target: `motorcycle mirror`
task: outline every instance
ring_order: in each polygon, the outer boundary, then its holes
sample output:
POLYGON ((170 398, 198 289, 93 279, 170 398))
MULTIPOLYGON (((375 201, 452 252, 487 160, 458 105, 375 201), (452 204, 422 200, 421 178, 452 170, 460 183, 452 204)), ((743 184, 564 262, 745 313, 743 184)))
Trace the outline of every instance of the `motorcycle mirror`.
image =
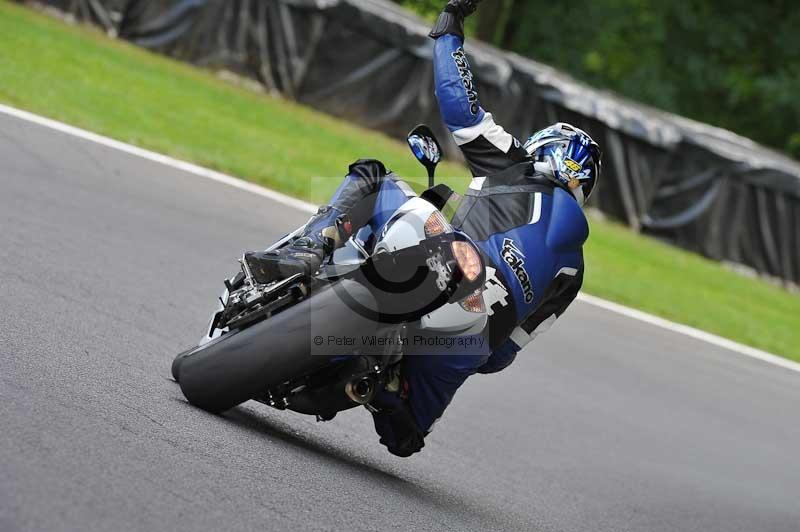
POLYGON ((407 137, 407 141, 412 152, 419 162, 426 168, 428 175, 428 186, 433 188, 434 182, 434 174, 436 166, 441 160, 443 154, 441 147, 432 130, 427 125, 421 124, 411 130, 407 137))

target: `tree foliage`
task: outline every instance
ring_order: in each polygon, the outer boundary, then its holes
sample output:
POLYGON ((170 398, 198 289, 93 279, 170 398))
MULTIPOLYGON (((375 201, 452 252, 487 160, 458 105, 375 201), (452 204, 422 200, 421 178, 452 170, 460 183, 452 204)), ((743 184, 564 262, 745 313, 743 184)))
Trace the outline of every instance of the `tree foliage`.
MULTIPOLYGON (((794 0, 683 0, 677 3, 658 0, 573 0, 566 2, 535 0, 484 0, 468 30, 484 40, 552 65, 598 87, 609 89, 648 104, 735 131, 800 158, 800 8, 794 0)), ((445 3, 437 0, 401 0, 405 4, 430 17, 445 3)))

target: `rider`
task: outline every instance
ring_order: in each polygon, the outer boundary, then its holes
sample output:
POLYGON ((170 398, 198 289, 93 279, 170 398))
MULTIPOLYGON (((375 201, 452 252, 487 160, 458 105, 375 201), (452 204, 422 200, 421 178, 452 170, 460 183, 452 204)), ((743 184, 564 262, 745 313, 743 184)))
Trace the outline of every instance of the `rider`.
MULTIPOLYGON (((582 244, 588 236, 588 225, 581 207, 594 188, 600 173, 600 148, 583 130, 560 122, 533 134, 524 145, 494 122, 493 117, 480 106, 469 63, 463 49, 463 19, 474 11, 479 0, 449 0, 429 34, 434 40, 434 77, 441 114, 475 177, 453 219, 453 225, 470 235, 480 248, 487 266, 484 300, 489 318, 478 348, 449 356, 436 356, 430 347, 406 353, 402 361, 400 386, 385 391, 370 404, 380 441, 394 454, 405 457, 420 450, 435 421, 441 416, 459 387, 471 374, 498 372, 512 363, 518 351, 538 334, 547 330, 576 297, 583 280, 582 244)), ((340 225, 346 214, 354 227, 370 226, 376 231, 385 220, 375 212, 392 212, 415 193, 378 160, 359 160, 354 163, 328 206, 322 206, 297 239, 275 252, 250 252, 245 256, 254 275, 266 280, 298 272, 313 273, 345 237, 340 225)))

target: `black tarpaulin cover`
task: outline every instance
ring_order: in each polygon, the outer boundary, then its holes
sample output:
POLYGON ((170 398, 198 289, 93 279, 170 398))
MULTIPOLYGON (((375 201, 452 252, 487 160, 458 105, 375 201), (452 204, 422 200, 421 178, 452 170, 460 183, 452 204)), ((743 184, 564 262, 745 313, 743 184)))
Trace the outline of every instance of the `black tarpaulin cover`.
MULTIPOLYGON (((533 131, 556 121, 569 121, 590 132, 604 149, 604 177, 591 202, 597 208, 639 230, 719 260, 745 264, 761 272, 799 283, 800 271, 800 163, 730 132, 663 112, 591 88, 540 63, 475 42, 467 44, 482 103, 505 128, 523 140, 533 131)), ((431 63, 432 41, 426 37, 428 25, 386 0, 45 0, 47 4, 102 26, 106 31, 137 44, 201 66, 227 69, 258 80, 264 87, 324 111, 401 138, 415 123, 428 122, 443 139, 447 138, 434 101, 431 63)), ((457 152, 452 144, 447 153, 457 152)))

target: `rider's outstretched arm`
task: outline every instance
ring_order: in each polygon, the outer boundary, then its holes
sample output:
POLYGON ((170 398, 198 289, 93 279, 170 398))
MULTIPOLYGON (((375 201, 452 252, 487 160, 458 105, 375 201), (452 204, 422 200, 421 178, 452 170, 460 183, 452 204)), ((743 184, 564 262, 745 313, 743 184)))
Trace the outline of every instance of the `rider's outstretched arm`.
POLYGON ((465 136, 466 130, 482 123, 486 117, 486 113, 480 105, 470 66, 463 48, 463 38, 453 34, 446 34, 437 38, 434 47, 434 73, 435 91, 443 120, 450 131, 454 133, 456 140, 465 136))
POLYGON ((481 107, 471 69, 464 48, 463 19, 475 9, 477 1, 473 0, 450 0, 429 35, 435 39, 434 52, 434 78, 436 95, 442 118, 462 151, 473 175, 482 176, 498 172, 527 158, 527 154, 515 138, 494 122, 493 116, 481 107))

